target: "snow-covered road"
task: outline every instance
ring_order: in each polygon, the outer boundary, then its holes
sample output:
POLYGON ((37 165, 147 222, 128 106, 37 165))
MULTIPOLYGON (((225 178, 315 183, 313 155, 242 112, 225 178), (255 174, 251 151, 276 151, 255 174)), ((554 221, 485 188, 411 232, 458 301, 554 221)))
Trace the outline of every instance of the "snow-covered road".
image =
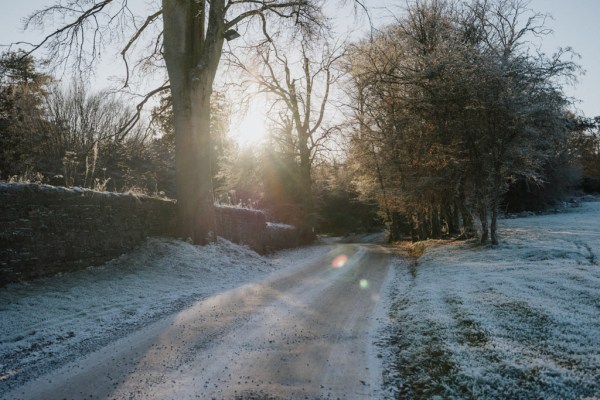
POLYGON ((114 399, 204 399, 343 398, 354 399, 379 397, 381 371, 372 336, 377 317, 386 313, 379 300, 389 273, 391 257, 385 249, 374 245, 347 245, 329 246, 316 257, 314 249, 308 259, 277 271, 260 280, 204 298, 177 312, 162 318, 100 349, 13 389, 4 398, 19 399, 109 398, 114 399))

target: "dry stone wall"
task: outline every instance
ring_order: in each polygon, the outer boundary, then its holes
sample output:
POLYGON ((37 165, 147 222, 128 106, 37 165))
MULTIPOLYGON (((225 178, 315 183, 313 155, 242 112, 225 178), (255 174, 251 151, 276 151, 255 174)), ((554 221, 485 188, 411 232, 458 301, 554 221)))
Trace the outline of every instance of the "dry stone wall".
MULTIPOLYGON (((9 282, 35 278, 101 264, 136 247, 148 236, 173 236, 175 231, 176 211, 175 202, 147 197, 94 191, 77 188, 65 188, 46 185, 10 183, 0 183, 0 287, 9 282)), ((223 206, 216 206, 217 234, 233 242, 246 245, 256 251, 262 253, 282 248, 296 246, 298 242, 296 228, 276 224, 267 224, 264 212, 223 206)))
POLYGON ((216 218, 217 234, 235 243, 243 244, 260 253, 264 253, 267 249, 266 220, 266 216, 264 211, 225 206, 215 206, 216 218))
POLYGON ((173 232, 175 217, 175 208, 173 202, 153 198, 93 191, 84 189, 69 189, 45 185, 0 183, 0 285, 11 281, 34 278, 100 264, 138 246, 149 235, 167 235, 173 232))
POLYGON ((267 236, 266 241, 268 244, 268 250, 270 251, 288 248, 300 246, 300 239, 298 230, 295 226, 277 223, 267 223, 267 228, 266 232, 267 236))

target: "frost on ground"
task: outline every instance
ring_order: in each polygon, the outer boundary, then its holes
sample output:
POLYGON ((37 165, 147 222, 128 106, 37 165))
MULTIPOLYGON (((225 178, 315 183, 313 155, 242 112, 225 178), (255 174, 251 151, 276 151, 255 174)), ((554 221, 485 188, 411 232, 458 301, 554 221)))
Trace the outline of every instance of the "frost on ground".
POLYGON ((391 398, 478 398, 507 399, 598 398, 600 394, 600 229, 600 202, 590 202, 561 214, 502 220, 500 227, 501 246, 495 247, 480 247, 470 243, 453 243, 431 248, 411 267, 397 265, 391 297, 394 298, 384 339, 379 342, 380 348, 387 348, 391 357, 385 361, 384 380, 391 398))
POLYGON ((225 241, 202 247, 170 239, 150 238, 138 249, 101 266, 26 283, 12 284, 0 289, 0 394, 69 361, 96 350, 110 342, 173 312, 183 309, 195 301, 258 279, 276 270, 328 251, 326 246, 298 249, 277 253, 269 258, 262 257, 244 247, 225 241))

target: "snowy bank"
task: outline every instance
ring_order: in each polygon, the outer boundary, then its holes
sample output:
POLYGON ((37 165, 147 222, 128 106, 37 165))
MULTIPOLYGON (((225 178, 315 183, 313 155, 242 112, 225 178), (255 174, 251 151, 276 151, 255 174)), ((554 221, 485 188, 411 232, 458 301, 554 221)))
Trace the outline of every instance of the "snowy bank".
POLYGON ((0 395, 28 380, 102 347, 112 341, 173 312, 180 310, 198 300, 261 278, 271 272, 327 251, 326 247, 311 247, 278 253, 270 258, 262 257, 244 247, 222 240, 217 244, 201 247, 170 239, 150 238, 139 248, 101 266, 29 282, 15 283, 0 289, 0 395))

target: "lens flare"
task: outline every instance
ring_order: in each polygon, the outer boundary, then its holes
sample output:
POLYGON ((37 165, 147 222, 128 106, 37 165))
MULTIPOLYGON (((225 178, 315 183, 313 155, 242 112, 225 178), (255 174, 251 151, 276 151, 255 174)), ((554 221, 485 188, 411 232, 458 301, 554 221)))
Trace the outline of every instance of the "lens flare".
POLYGON ((348 260, 348 257, 345 255, 338 255, 340 256, 335 257, 332 262, 332 267, 338 269, 336 268, 340 268, 344 266, 348 260))
POLYGON ((361 289, 367 289, 369 286, 369 281, 366 279, 362 279, 359 281, 359 285, 361 289))

